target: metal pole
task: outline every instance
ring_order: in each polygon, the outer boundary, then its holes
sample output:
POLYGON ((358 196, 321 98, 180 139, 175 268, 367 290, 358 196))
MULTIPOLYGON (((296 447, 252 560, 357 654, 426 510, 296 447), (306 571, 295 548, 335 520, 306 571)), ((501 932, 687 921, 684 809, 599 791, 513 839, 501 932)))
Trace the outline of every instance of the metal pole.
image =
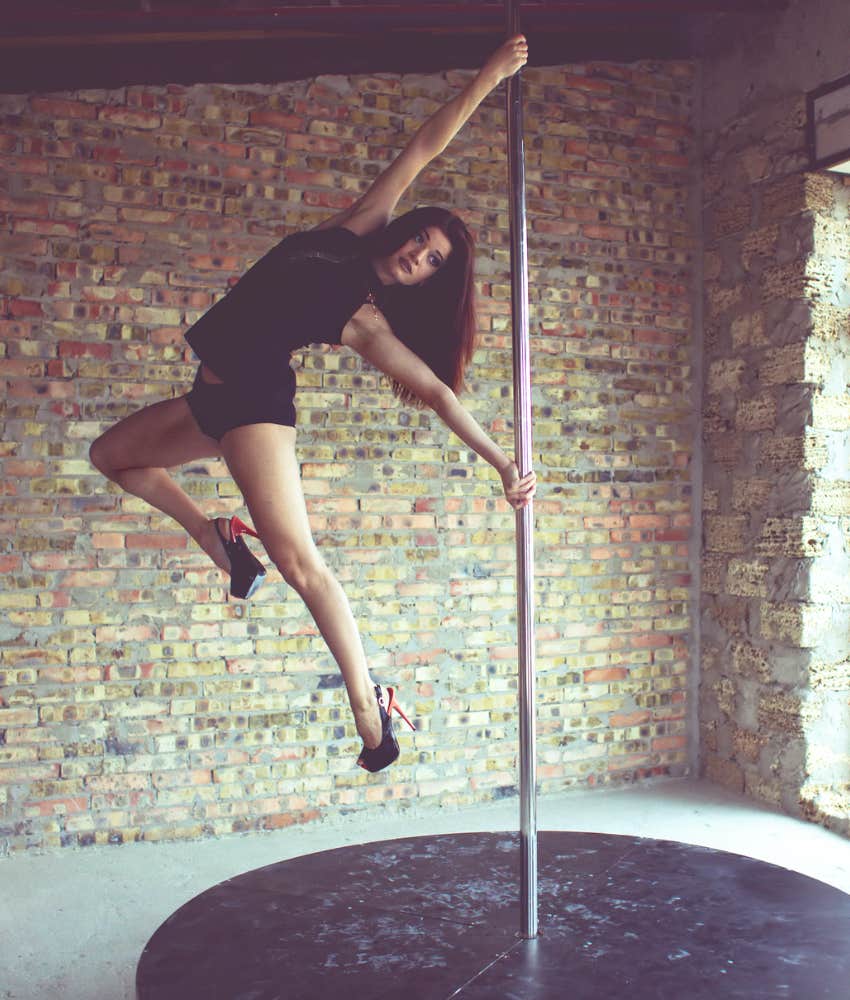
MULTIPOLYGON (((521 862, 521 935, 527 939, 536 938, 538 930, 537 891, 536 750, 534 634, 533 508, 530 504, 516 512, 520 743, 519 747, 521 862)), ((519 71, 507 83, 507 130, 509 167, 513 341, 513 374, 516 460, 521 476, 532 469, 530 358, 528 310, 528 289, 525 186, 521 78, 519 71)), ((519 0, 506 0, 507 28, 509 37, 519 33, 519 0)))

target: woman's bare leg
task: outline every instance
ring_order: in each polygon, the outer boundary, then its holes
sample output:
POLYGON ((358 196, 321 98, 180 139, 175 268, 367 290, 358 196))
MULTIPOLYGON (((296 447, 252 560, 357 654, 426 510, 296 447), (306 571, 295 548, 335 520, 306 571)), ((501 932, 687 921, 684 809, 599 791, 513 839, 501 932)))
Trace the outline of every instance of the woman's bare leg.
POLYGON ((179 522, 222 569, 229 572, 229 563, 213 523, 169 475, 168 469, 202 457, 224 457, 243 494, 254 522, 268 553, 286 579, 305 601, 342 672, 359 733, 368 747, 378 746, 381 739, 380 719, 359 634, 343 590, 325 565, 312 541, 294 448, 295 429, 266 424, 238 428, 228 433, 221 445, 201 432, 184 398, 178 398, 149 406, 114 425, 92 444, 90 453, 93 464, 106 476, 128 492, 143 499, 179 522))
POLYGON ((382 735, 379 713, 358 629, 341 586, 324 562, 313 541, 301 485, 300 472, 295 450, 296 429, 273 424, 255 424, 230 430, 221 440, 221 450, 231 474, 243 495, 254 525, 266 550, 286 581, 304 600, 342 673, 358 732, 368 748, 378 746, 382 735))
POLYGON ((167 470, 198 458, 222 456, 218 443, 200 430, 185 400, 182 396, 148 406, 117 423, 97 439, 91 446, 90 457, 96 468, 126 491, 143 499, 181 524, 222 570, 229 571, 229 561, 215 530, 214 524, 171 477, 167 470))

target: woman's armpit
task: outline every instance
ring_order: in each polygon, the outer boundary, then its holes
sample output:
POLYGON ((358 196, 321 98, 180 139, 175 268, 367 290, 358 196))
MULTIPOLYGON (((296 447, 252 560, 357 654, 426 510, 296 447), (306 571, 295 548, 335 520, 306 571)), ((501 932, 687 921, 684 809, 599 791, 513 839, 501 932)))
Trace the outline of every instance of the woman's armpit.
POLYGON ((206 363, 201 363, 200 373, 202 381, 208 384, 223 384, 224 380, 219 377, 212 371, 206 363))

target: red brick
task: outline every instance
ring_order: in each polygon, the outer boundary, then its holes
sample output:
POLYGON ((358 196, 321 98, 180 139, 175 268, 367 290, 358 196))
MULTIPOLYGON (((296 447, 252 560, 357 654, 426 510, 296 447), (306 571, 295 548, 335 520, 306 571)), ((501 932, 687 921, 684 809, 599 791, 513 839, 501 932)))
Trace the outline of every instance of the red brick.
POLYGON ((263 126, 270 126, 285 132, 289 132, 303 128, 305 122, 304 118, 298 115, 288 114, 273 110, 255 110, 250 112, 249 119, 250 125, 263 126))
POLYGON ((584 670, 583 677, 585 683, 603 683, 614 682, 624 680, 628 677, 629 671, 624 668, 609 668, 603 669, 584 670))
POLYGON ((127 549, 140 548, 165 549, 182 549, 187 547, 187 536, 183 535, 159 533, 151 533, 149 534, 127 534, 125 544, 127 549))
POLYGON ((672 735, 670 736, 656 737, 651 740, 651 747, 655 751, 683 750, 687 748, 687 739, 686 735, 672 735))
POLYGON ((52 119, 61 118, 84 120, 94 120, 97 116, 97 106, 80 101, 68 100, 51 97, 31 97, 30 106, 36 113, 45 115, 52 119))
POLYGON ((133 129, 150 130, 159 128, 162 124, 161 115, 152 112, 119 107, 106 106, 101 108, 98 114, 98 118, 103 121, 107 121, 117 125, 133 129))

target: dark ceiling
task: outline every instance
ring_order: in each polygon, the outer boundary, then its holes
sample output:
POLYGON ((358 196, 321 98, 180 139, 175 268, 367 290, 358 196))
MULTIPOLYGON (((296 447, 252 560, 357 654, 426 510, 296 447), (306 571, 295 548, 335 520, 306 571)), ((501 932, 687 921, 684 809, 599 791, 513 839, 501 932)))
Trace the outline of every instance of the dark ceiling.
MULTIPOLYGON (((134 83, 271 82, 303 78, 325 73, 386 72, 427 72, 477 66, 505 33, 505 4, 500 0, 457 2, 364 3, 352 0, 286 4, 260 0, 30 0, 5 11, 0 48, 0 91, 9 93, 113 87, 134 83)), ((788 0, 573 0, 569 2, 527 0, 519 4, 522 29, 529 37, 533 66, 594 59, 626 61, 648 58, 688 58, 705 54, 739 33, 749 20, 770 17, 786 6, 788 0)))

